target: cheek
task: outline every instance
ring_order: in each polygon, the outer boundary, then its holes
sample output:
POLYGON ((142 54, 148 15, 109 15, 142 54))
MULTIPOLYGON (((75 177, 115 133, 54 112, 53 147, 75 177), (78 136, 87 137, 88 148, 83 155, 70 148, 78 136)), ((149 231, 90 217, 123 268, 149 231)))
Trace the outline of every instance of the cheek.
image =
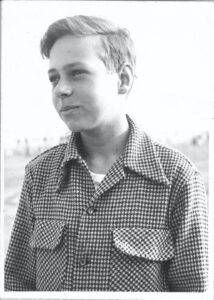
POLYGON ((117 94, 117 85, 114 80, 109 80, 109 78, 105 78, 107 79, 101 80, 95 85, 94 84, 92 88, 94 95, 95 95, 99 98, 103 98, 101 100, 105 101, 106 98, 106 100, 109 99, 111 97, 115 98, 115 97, 117 94))

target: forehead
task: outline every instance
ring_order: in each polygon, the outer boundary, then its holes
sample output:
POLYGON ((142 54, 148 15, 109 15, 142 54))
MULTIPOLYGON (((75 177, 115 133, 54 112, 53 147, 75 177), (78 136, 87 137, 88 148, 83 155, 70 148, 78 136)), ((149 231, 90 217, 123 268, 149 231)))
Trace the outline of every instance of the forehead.
POLYGON ((104 63, 100 59, 97 54, 100 49, 100 36, 80 37, 76 37, 68 35, 57 40, 51 49, 50 53, 49 62, 49 67, 57 69, 69 63, 70 64, 78 62, 87 63, 104 63))

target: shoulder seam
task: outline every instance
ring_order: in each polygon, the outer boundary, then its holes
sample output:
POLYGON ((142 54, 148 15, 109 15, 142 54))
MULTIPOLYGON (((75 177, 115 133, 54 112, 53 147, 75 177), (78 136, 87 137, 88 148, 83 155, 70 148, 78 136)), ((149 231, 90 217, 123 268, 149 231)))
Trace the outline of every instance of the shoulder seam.
POLYGON ((59 148, 63 147, 67 145, 67 143, 63 143, 56 145, 44 151, 36 156, 31 160, 27 163, 26 168, 37 159, 40 157, 41 157, 49 152, 50 152, 55 149, 58 148, 59 148))

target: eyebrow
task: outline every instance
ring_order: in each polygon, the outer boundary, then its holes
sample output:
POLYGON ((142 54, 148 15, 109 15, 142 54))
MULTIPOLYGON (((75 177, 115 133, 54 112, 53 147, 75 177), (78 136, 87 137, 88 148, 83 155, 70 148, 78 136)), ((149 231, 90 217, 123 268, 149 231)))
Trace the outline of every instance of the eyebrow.
MULTIPOLYGON (((86 66, 84 63, 80 62, 74 62, 76 63, 71 63, 64 66, 63 65, 63 70, 69 69, 73 68, 77 66, 86 66)), ((48 74, 49 74, 53 73, 57 71, 57 69, 53 68, 52 68, 48 70, 48 74)))

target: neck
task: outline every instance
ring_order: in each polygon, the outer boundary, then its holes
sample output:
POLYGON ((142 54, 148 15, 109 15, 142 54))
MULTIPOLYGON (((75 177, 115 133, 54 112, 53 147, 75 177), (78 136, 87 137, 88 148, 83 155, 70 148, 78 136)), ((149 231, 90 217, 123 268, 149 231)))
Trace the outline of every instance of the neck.
POLYGON ((114 122, 104 124, 88 132, 81 132, 81 148, 83 149, 82 154, 84 158, 96 158, 98 157, 107 159, 113 156, 117 157, 123 152, 128 138, 129 131, 129 127, 128 122, 125 115, 114 122))

